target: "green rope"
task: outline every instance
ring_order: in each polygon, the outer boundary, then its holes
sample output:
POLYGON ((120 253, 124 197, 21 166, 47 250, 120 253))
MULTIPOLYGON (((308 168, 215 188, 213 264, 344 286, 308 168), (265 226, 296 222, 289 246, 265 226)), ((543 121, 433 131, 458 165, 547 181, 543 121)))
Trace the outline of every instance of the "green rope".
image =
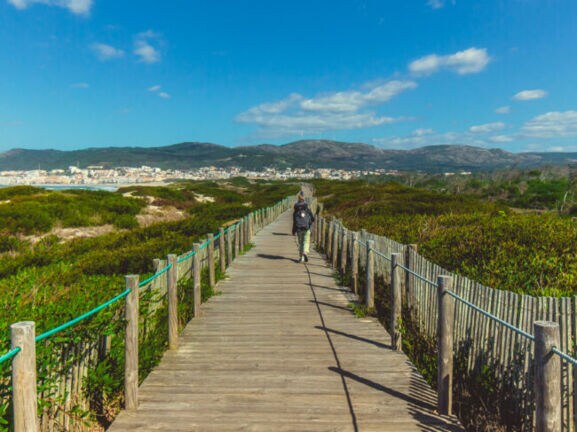
MULTIPOLYGON (((66 329, 95 314, 119 300, 127 296, 131 291, 130 289, 126 289, 125 291, 115 297, 80 316, 40 335, 36 336, 35 341, 37 342, 45 339, 61 331, 66 329)), ((163 269, 138 284, 139 287, 146 285, 167 271, 172 267, 172 263, 163 269)), ((0 364, 15 356, 21 350, 18 346, 0 357, 0 364)), ((244 222, 244 218, 238 222, 230 226, 224 230, 224 234, 228 232, 244 222)), ((178 264, 195 255, 197 251, 193 250, 189 254, 177 261, 178 264)), ((209 240, 206 240, 199 248, 198 250, 202 250, 209 244, 209 240)), ((260 209, 252 213, 253 214, 258 215, 263 213, 265 209, 260 209)), ((215 239, 219 238, 221 234, 220 232, 213 238, 215 239)), ((272 209, 272 207, 268 207, 266 210, 272 209)))
POLYGON ((137 285, 140 287, 142 287, 146 285, 158 277, 166 272, 171 268, 172 264, 170 264, 164 268, 147 279, 144 280, 137 285))
POLYGON ((177 262, 178 264, 183 262, 189 258, 190 258, 196 254, 196 250, 195 252, 194 250, 190 252, 190 253, 183 257, 177 260, 177 262))
POLYGON ((4 354, 5 355, 0 356, 0 364, 10 359, 15 356, 15 355, 21 351, 21 347, 17 347, 13 349, 4 354))
POLYGON ((95 314, 117 301, 127 296, 131 291, 130 289, 126 289, 125 291, 115 297, 78 317, 40 335, 35 338, 35 341, 38 342, 51 336, 74 325, 87 318, 95 314))

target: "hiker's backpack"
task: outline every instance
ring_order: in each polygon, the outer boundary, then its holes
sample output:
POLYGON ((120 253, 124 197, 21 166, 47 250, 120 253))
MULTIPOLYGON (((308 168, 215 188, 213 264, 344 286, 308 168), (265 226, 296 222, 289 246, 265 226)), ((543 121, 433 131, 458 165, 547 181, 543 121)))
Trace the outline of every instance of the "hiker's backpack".
POLYGON ((300 206, 295 209, 294 220, 296 230, 308 230, 311 224, 310 212, 306 206, 300 206))

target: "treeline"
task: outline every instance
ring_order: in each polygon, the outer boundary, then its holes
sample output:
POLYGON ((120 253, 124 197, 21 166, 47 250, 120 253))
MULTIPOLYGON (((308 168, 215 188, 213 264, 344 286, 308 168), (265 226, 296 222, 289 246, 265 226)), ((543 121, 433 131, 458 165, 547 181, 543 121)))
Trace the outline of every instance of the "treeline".
POLYGON ((574 294, 577 290, 577 224, 571 219, 556 212, 521 212, 512 208, 506 200, 489 200, 477 195, 412 187, 390 182, 385 183, 365 181, 348 182, 314 181, 319 201, 324 203, 327 214, 343 219, 345 225, 355 230, 364 229, 406 244, 417 244, 421 254, 450 271, 457 272, 491 287, 535 295, 561 296, 574 294))

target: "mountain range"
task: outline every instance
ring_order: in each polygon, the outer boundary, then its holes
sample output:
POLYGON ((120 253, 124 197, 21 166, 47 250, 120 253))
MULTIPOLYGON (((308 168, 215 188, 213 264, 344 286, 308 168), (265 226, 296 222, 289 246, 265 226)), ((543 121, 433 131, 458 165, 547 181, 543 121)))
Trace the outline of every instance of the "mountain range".
POLYGON ((577 153, 512 153, 499 149, 491 149, 462 145, 442 145, 428 146, 410 150, 389 150, 362 143, 352 143, 323 140, 302 140, 278 146, 266 144, 252 146, 230 147, 210 143, 188 142, 160 147, 120 147, 92 148, 70 151, 13 149, 0 154, 0 170, 64 169, 70 166, 86 167, 93 165, 108 167, 138 167, 144 165, 168 169, 187 169, 205 166, 230 167, 235 166, 247 169, 259 170, 265 167, 330 168, 355 170, 380 168, 387 169, 436 172, 464 170, 469 171, 483 171, 516 167, 523 168, 547 165, 565 165, 577 162, 577 153))

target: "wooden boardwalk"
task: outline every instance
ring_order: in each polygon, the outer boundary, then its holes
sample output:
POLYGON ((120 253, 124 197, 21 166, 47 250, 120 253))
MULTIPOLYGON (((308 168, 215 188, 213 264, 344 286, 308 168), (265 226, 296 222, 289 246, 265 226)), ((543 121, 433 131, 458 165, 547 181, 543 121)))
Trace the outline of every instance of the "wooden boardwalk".
POLYGON ((436 396, 404 355, 390 350, 390 337, 376 319, 355 317, 347 307, 353 296, 349 291, 336 285, 331 270, 319 254, 311 251, 309 264, 298 264, 295 240, 290 235, 290 211, 256 235, 254 248, 245 255, 238 258, 227 271, 228 278, 218 284, 217 290, 223 292, 203 305, 201 317, 193 320, 182 333, 179 350, 166 352, 161 362, 140 387, 138 411, 121 413, 109 430, 113 432, 130 431, 257 431, 261 432, 314 431, 463 431, 456 420, 435 415, 436 396))

